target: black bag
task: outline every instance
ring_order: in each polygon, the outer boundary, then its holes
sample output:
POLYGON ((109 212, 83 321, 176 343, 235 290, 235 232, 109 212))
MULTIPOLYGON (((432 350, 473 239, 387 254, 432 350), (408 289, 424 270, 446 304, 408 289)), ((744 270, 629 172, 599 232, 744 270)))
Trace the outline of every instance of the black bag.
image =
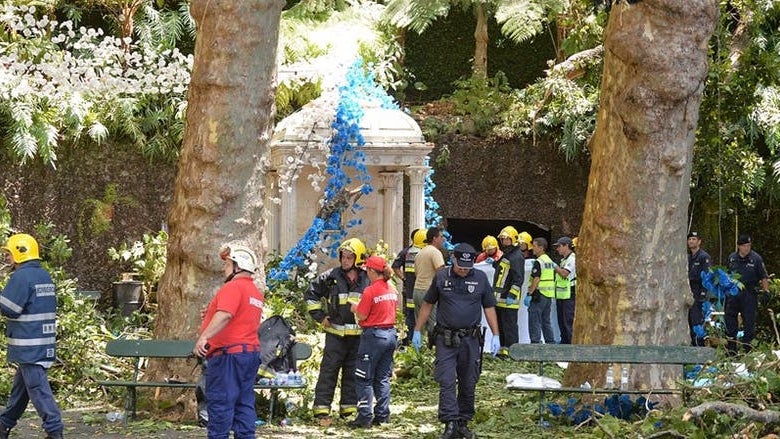
POLYGON ((277 372, 297 371, 295 359, 293 353, 293 346, 295 343, 295 332, 287 321, 281 316, 276 315, 268 318, 260 325, 258 333, 260 341, 260 348, 261 364, 259 372, 260 375, 268 378, 273 378, 277 372))

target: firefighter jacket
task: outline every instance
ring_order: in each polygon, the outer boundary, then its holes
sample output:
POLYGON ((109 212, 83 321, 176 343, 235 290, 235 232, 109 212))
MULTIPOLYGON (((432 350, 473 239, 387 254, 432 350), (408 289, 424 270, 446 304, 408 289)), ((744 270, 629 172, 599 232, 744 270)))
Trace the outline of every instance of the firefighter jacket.
POLYGON ((555 278, 554 263, 547 254, 543 254, 537 257, 537 262, 539 263, 541 271, 539 282, 537 288, 542 295, 548 298, 553 298, 555 295, 555 278))
POLYGON ((415 307, 413 296, 413 291, 416 278, 415 269, 415 259, 420 250, 420 248, 413 245, 403 249, 398 255, 392 266, 394 268, 403 268, 404 277, 403 282, 404 307, 407 309, 413 310, 415 307))
POLYGON ((513 246, 510 250, 505 251, 501 259, 494 263, 495 270, 494 283, 494 292, 498 308, 518 309, 522 292, 521 288, 524 280, 525 262, 522 252, 518 246, 513 246), (507 303, 507 297, 511 298, 511 304, 507 303))
POLYGON ((362 270, 357 270, 358 275, 354 284, 347 279, 344 269, 340 267, 335 267, 320 274, 312 283, 304 295, 307 303, 307 310, 312 318, 319 323, 328 315, 332 327, 325 327, 324 331, 338 336, 358 335, 362 332, 350 308, 352 303, 358 304, 363 291, 370 283, 366 273, 362 270))
POLYGON ((48 272, 43 268, 39 260, 31 260, 18 266, 11 275, 7 285, 0 295, 0 312, 7 317, 6 332, 8 346, 7 351, 7 362, 25 364, 37 364, 49 369, 55 359, 56 329, 56 288, 48 272))

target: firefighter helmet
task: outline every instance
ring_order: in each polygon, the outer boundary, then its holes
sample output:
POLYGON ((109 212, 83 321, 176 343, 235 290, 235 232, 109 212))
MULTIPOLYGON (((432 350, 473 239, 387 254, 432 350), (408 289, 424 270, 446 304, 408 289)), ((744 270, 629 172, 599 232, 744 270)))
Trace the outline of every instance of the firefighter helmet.
POLYGON ((339 259, 341 259, 341 253, 344 249, 355 255, 355 265, 361 265, 365 262, 366 256, 366 248, 363 242, 357 238, 352 238, 344 241, 338 248, 339 252, 339 259))
POLYGON ((526 249, 530 250, 532 246, 532 239, 531 235, 527 232, 523 231, 524 232, 519 233, 518 238, 520 243, 524 243, 526 245, 526 249))
POLYGON ((512 226, 505 226, 500 232, 497 239, 510 238, 511 240, 511 245, 518 245, 518 233, 516 229, 512 226))
POLYGON ((425 246, 426 244, 425 242, 427 233, 427 229, 423 228, 420 228, 415 231, 413 239, 413 245, 416 247, 421 248, 425 246))
POLYGON ((11 255, 13 262, 17 264, 32 260, 40 259, 39 254, 39 249, 37 241, 30 235, 26 234, 15 234, 10 236, 2 249, 8 251, 11 255))
POLYGON ((228 244, 223 246, 220 252, 220 257, 224 260, 232 260, 240 270, 246 271, 254 273, 257 269, 257 258, 254 252, 246 246, 238 244, 228 244))
POLYGON ((482 241, 481 247, 482 246, 482 251, 486 251, 489 249, 497 249, 498 247, 498 243, 497 239, 493 236, 491 235, 487 235, 482 241))

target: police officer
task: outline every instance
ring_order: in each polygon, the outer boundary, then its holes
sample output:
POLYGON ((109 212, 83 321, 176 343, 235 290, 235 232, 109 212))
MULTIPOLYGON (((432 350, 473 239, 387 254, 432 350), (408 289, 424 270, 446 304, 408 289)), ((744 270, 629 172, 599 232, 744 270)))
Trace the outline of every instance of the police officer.
POLYGON ((0 294, 0 312, 6 317, 7 351, 7 362, 17 364, 10 394, 4 409, 0 415, 0 438, 8 438, 11 429, 15 427, 30 401, 43 421, 42 426, 47 434, 46 439, 61 439, 64 428, 60 410, 55 400, 48 380, 47 371, 55 361, 56 329, 56 289, 50 275, 41 265, 38 242, 29 234, 15 234, 10 236, 3 247, 5 262, 12 266, 13 271, 7 284, 0 294))
POLYGON ((555 264, 546 253, 548 243, 546 239, 540 237, 532 240, 532 250, 536 257, 532 271, 532 279, 529 294, 524 300, 529 312, 529 336, 532 343, 541 343, 541 336, 545 337, 544 342, 550 344, 554 343, 554 336, 551 321, 552 300, 555 294, 555 264))
POLYGON ((392 375, 393 355, 397 341, 395 323, 397 300, 397 291, 387 283, 393 277, 393 271, 382 257, 374 255, 368 258, 364 266, 371 284, 363 292, 360 302, 351 307, 364 331, 361 336, 356 369, 356 383, 358 403, 358 416, 349 425, 354 428, 370 428, 372 424, 377 425, 390 422, 390 380, 392 375), (372 409, 374 396, 376 400, 376 406, 372 409))
POLYGON ((407 328, 407 332, 401 344, 406 347, 410 344, 415 323, 415 307, 413 293, 416 278, 415 271, 415 259, 420 250, 425 246, 426 234, 426 229, 416 229, 409 235, 413 243, 400 251, 392 264, 392 268, 397 276, 403 280, 403 287, 404 307, 403 311, 407 328))
POLYGON ((555 293, 557 320, 561 336, 560 344, 571 344, 573 336, 573 324, 575 312, 576 286, 576 254, 572 251, 573 244, 571 238, 565 236, 558 239, 555 244, 556 251, 562 258, 559 264, 554 266, 555 276, 555 293))
POLYGON ((208 359, 208 366, 205 370, 205 392, 208 415, 208 438, 227 438, 233 429, 235 438, 254 438, 256 423, 254 384, 260 363, 260 344, 258 335, 264 300, 264 296, 254 284, 253 275, 257 268, 257 258, 252 250, 240 244, 233 243, 225 246, 220 250, 220 256, 223 260, 223 271, 225 282, 208 305, 203 316, 198 338, 193 349, 194 354, 208 359))
POLYGON ((741 314, 744 333, 742 340, 742 346, 746 352, 750 351, 752 341, 755 335, 755 324, 758 301, 758 293, 767 294, 769 289, 767 272, 762 257, 751 248, 752 240, 749 235, 743 234, 738 237, 737 243, 738 247, 737 251, 730 254, 727 261, 727 268, 732 272, 741 274, 739 280, 744 286, 736 296, 727 295, 724 310, 724 316, 727 338, 727 350, 730 355, 735 355, 737 351, 738 314, 741 314))
POLYGON ((492 355, 496 355, 501 345, 495 309, 495 299, 488 280, 483 272, 473 269, 476 252, 469 244, 459 244, 453 251, 453 265, 439 271, 425 296, 416 325, 412 343, 418 350, 422 344, 421 329, 435 303, 439 305, 434 336, 436 358, 434 376, 440 386, 439 397, 438 419, 447 425, 440 439, 475 438, 474 434, 467 427, 475 412, 475 389, 480 371, 480 327, 483 308, 489 326, 493 334, 490 346, 492 355))
POLYGON ((701 239, 698 232, 692 231, 687 236, 687 244, 689 253, 688 262, 688 275, 690 291, 692 295, 693 302, 689 309, 688 318, 690 338, 691 337, 691 346, 705 346, 704 313, 703 305, 707 299, 707 290, 703 287, 702 282, 701 273, 709 270, 710 266, 710 255, 701 248, 701 239))
POLYGON ((361 330, 355 320, 351 307, 351 303, 358 303, 364 289, 370 284, 366 272, 358 268, 366 261, 366 247, 358 238, 352 238, 343 242, 338 249, 340 265, 324 272, 315 279, 304 294, 310 316, 316 321, 321 323, 326 334, 325 343, 313 405, 313 413, 321 426, 329 426, 331 422, 329 415, 339 373, 341 371, 341 384, 340 417, 346 417, 356 413, 355 370, 361 330))
POLYGON ((521 250, 518 245, 519 234, 513 226, 505 226, 497 236, 503 252, 503 257, 494 264, 496 270, 494 278, 493 287, 496 298, 496 309, 501 339, 501 348, 498 355, 503 358, 508 357, 508 348, 513 344, 518 342, 519 335, 518 322, 518 310, 521 298, 524 279, 524 273, 525 261, 521 250))

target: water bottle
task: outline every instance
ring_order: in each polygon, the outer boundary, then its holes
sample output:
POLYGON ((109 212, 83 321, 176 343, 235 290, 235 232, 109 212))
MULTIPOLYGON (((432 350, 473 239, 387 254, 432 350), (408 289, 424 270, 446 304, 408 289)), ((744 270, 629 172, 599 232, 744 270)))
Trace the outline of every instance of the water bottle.
POLYGON ((610 364, 606 372, 606 379, 605 388, 610 389, 614 388, 615 386, 614 377, 614 373, 612 364, 610 364))
POLYGON ((114 422, 119 421, 124 419, 124 413, 120 412, 108 412, 106 415, 106 419, 110 422, 114 422))
POLYGON ((299 385, 299 386, 303 384, 303 379, 300 373, 301 372, 295 371, 294 376, 294 381, 295 385, 299 385))
POLYGON ((628 382, 629 378, 628 373, 628 369, 627 365, 623 364, 621 370, 621 374, 620 389, 623 390, 628 390, 628 382))
POLYGON ((290 369, 287 374, 287 385, 293 386, 296 384, 295 379, 295 372, 291 369, 290 369))

